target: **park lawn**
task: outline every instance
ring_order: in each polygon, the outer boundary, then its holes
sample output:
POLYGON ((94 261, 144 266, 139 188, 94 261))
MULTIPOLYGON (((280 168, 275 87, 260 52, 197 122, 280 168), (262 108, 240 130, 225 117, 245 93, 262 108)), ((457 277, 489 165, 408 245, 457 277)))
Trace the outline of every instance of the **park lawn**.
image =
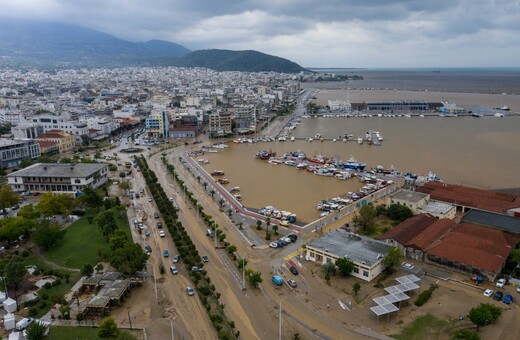
MULTIPOLYGON (((55 247, 48 250, 45 254, 46 259, 66 268, 75 268, 79 269, 85 264, 89 263, 94 265, 99 261, 98 250, 108 254, 109 248, 108 244, 94 222, 91 225, 88 220, 89 216, 94 218, 98 214, 97 210, 90 210, 83 216, 68 227, 64 239, 55 247)), ((118 226, 126 232, 130 240, 131 238, 131 231, 129 227, 128 221, 125 214, 124 218, 117 217, 118 226)))
POLYGON ((391 335, 391 337, 401 340, 437 339, 445 339, 450 334, 454 333, 454 323, 449 320, 442 320, 430 314, 426 314, 419 317, 402 330, 401 334, 391 335))

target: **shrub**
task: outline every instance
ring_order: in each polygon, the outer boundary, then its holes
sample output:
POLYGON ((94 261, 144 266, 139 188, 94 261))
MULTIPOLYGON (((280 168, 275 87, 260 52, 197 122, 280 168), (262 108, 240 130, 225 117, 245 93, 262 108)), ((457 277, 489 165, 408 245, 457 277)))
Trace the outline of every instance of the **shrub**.
POLYGON ((57 286, 61 284, 61 279, 56 279, 53 283, 52 281, 52 286, 57 286))
POLYGON ((34 317, 37 313, 38 315, 38 309, 33 307, 34 308, 30 308, 28 312, 28 315, 32 317, 34 317))
POLYGON ((27 257, 29 256, 29 252, 28 250, 24 250, 21 252, 21 256, 23 257, 27 257))
POLYGON ((38 276, 36 275, 40 275, 41 271, 39 269, 35 269, 33 273, 33 275, 38 276))
POLYGON ((48 294, 44 293, 40 295, 40 298, 43 300, 47 300, 49 298, 48 294))
POLYGON ((421 306, 427 302, 430 298, 433 292, 437 287, 437 285, 432 284, 428 290, 424 291, 419 295, 414 304, 417 306, 421 306))
POLYGON ((42 301, 39 305, 39 308, 43 310, 47 308, 48 306, 47 307, 47 303, 46 301, 42 301))
POLYGON ((43 287, 46 289, 50 289, 52 286, 53 285, 49 282, 46 282, 43 287))

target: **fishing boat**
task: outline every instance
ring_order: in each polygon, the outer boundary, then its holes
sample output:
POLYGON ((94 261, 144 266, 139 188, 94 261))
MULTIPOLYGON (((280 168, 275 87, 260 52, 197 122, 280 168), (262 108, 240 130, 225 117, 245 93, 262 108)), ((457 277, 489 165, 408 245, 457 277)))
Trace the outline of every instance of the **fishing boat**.
POLYGON ((254 154, 254 158, 265 160, 267 160, 271 158, 272 157, 276 156, 276 152, 274 152, 271 150, 260 150, 254 154))
POLYGON ((233 193, 240 192, 240 187, 236 186, 238 187, 232 187, 234 188, 230 189, 230 193, 233 193))
POLYGON ((296 169, 301 170, 305 169, 307 168, 307 164, 305 163, 300 163, 296 165, 296 169))
POLYGON ((219 179, 216 181, 220 184, 228 184, 229 182, 229 180, 227 179, 219 179))
POLYGON ((270 164, 282 164, 283 162, 283 161, 277 158, 273 157, 271 157, 267 162, 270 164))
POLYGON ((334 163, 335 166, 339 168, 345 169, 349 169, 353 170, 362 171, 366 168, 366 163, 362 163, 355 160, 351 155, 351 157, 347 162, 343 162, 339 161, 334 163))
POLYGON ((359 144, 363 144, 363 140, 364 141, 362 137, 358 137, 357 139, 357 143, 359 144))
POLYGON ((220 170, 215 170, 211 172, 211 175, 214 176, 222 176, 224 175, 224 171, 220 170))

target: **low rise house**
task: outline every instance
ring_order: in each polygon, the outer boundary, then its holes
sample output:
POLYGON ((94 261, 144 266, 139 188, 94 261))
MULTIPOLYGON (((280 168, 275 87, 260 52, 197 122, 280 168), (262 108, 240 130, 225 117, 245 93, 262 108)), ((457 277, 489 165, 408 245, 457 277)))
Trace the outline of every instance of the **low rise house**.
POLYGON ((411 209, 414 214, 427 213, 436 217, 441 218, 453 219, 456 214, 456 209, 455 205, 434 200, 432 200, 429 194, 424 193, 417 191, 412 191, 403 189, 391 195, 390 196, 390 204, 401 204, 411 209))
POLYGON ((307 245, 306 250, 306 259, 317 263, 321 265, 330 262, 334 262, 338 259, 343 257, 354 261, 354 269, 351 275, 369 282, 380 274, 385 268, 383 260, 391 246, 379 241, 364 237, 358 235, 341 229, 337 229, 326 234, 307 245))
POLYGON ((75 146, 75 137, 66 132, 59 130, 51 130, 46 133, 35 138, 39 141, 50 141, 56 143, 58 147, 59 153, 63 153, 73 149, 75 146))

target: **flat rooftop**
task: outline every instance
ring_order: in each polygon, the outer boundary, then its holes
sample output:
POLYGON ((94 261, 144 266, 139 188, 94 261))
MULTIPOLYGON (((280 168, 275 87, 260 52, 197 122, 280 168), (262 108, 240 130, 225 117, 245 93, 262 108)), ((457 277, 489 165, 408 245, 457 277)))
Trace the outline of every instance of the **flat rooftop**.
POLYGON ((423 199, 427 198, 429 195, 420 192, 407 190, 401 190, 391 195, 391 197, 396 199, 403 200, 416 203, 423 199))
POLYGON ((485 226, 510 232, 516 234, 520 234, 520 219, 514 217, 496 213, 491 212, 487 212, 476 210, 472 210, 463 217, 461 222, 471 223, 479 225, 485 226))
POLYGON ((381 255, 385 256, 390 246, 382 242, 360 236, 356 234, 339 229, 336 229, 313 241, 308 246, 339 257, 345 257, 357 263, 363 263, 369 266, 371 266, 380 260, 381 255))
POLYGON ((433 200, 429 200, 428 203, 421 207, 421 210, 427 213, 437 214, 441 214, 444 215, 454 208, 454 205, 437 201, 433 200))
POLYGON ((97 171, 107 167, 107 164, 101 163, 80 163, 76 164, 60 163, 37 163, 8 175, 8 177, 80 177, 78 178, 86 177, 97 171))

